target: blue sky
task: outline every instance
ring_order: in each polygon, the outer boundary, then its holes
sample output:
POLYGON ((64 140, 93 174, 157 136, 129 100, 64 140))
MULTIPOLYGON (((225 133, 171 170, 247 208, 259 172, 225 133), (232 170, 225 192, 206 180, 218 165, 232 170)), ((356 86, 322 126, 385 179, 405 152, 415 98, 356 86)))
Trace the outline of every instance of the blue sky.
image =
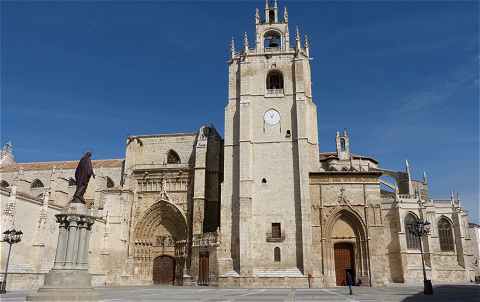
MULTIPOLYGON (((18 162, 78 159, 86 148, 93 150, 95 158, 120 158, 124 156, 127 135, 193 131, 205 123, 212 123, 223 133, 223 116, 226 103, 228 44, 233 35, 239 47, 244 30, 253 41, 255 7, 263 8, 265 1, 166 2, 1 2, 1 142, 12 141, 18 162)), ((420 178, 424 170, 428 172, 432 198, 448 198, 450 189, 457 190, 474 221, 479 221, 479 6, 478 2, 368 2, 280 1, 280 6, 288 5, 291 33, 296 25, 310 37, 314 99, 318 107, 320 151, 333 151, 335 131, 348 128, 353 152, 374 156, 387 169, 403 169, 404 160, 409 159, 415 177, 420 178)))

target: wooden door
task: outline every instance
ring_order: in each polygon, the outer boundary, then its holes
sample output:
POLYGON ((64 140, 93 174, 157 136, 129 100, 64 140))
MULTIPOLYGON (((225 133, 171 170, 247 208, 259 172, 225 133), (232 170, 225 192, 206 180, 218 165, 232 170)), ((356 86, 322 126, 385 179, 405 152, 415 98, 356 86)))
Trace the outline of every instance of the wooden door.
POLYGON ((354 255, 353 244, 349 243, 338 243, 334 245, 335 268, 336 278, 336 284, 340 286, 346 285, 346 271, 349 270, 352 275, 352 279, 355 280, 354 267, 354 255))
POLYGON ((201 252, 199 256, 199 272, 198 285, 208 285, 209 277, 209 256, 208 252, 201 252))
POLYGON ((153 265, 153 284, 174 284, 175 276, 175 259, 172 257, 163 255, 155 258, 153 265))

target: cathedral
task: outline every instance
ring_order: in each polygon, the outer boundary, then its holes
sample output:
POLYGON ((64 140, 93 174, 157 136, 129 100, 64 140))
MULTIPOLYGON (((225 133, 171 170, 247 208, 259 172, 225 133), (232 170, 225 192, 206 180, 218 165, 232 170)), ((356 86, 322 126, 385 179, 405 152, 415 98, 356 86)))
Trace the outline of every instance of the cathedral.
MULTIPOLYGON (((255 36, 251 39, 245 34, 241 49, 237 49, 232 39, 228 69, 228 98, 225 110, 224 138, 212 125, 205 125, 190 133, 132 135, 125 139, 125 158, 92 160, 96 177, 91 179, 85 197, 95 221, 88 251, 89 267, 94 286, 162 284, 231 287, 327 287, 345 284, 347 271, 358 285, 385 286, 395 283, 419 284, 423 281, 422 254, 427 275, 433 282, 470 282, 479 272, 473 254, 474 241, 469 232, 468 214, 454 194, 443 200, 430 199, 426 174, 420 181, 413 178, 407 161, 403 171, 394 171, 384 167, 374 158, 351 152, 354 144, 346 130, 333 133, 331 139, 336 141, 336 150, 329 152, 319 149, 316 105, 312 97, 309 41, 307 36, 301 37, 298 28, 290 34, 288 10, 266 0, 264 11, 255 13, 255 36), (430 222, 430 233, 419 238, 413 233, 417 221, 430 222)), ((16 227, 24 232, 23 240, 15 245, 9 268, 8 289, 33 289, 42 286, 45 274, 52 268, 57 245, 58 227, 55 217, 71 200, 76 187, 74 174, 78 161, 16 163, 12 146, 9 142, 1 151, 0 172, 1 230, 16 227)), ((2 244, 0 269, 5 267, 7 248, 2 244)))

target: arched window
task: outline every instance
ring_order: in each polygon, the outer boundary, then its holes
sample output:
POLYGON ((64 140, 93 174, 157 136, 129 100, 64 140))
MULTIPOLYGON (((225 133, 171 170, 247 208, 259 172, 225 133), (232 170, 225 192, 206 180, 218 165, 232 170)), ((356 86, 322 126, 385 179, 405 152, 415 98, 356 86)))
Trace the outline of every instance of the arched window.
POLYGON ((170 164, 179 164, 180 162, 180 158, 178 154, 175 151, 171 150, 168 152, 167 159, 167 163, 170 164))
POLYGON ((280 262, 281 260, 281 252, 279 247, 275 247, 274 250, 274 261, 276 262, 280 262))
POLYGON ((439 237, 440 249, 442 251, 454 251, 454 245, 452 227, 450 222, 445 218, 441 218, 438 223, 438 233, 439 237))
POLYGON ((342 138, 340 140, 341 151, 345 151, 346 149, 346 145, 345 140, 346 139, 342 138))
POLYGON ((269 22, 270 24, 275 22, 275 11, 273 10, 269 10, 269 22))
POLYGON ((44 184, 38 179, 36 179, 32 182, 31 186, 32 190, 34 188, 40 188, 44 187, 44 184))
POLYGON ((416 227, 417 219, 413 214, 409 213, 405 218, 405 233, 407 244, 407 248, 410 249, 420 249, 420 240, 418 236, 414 233, 416 227))
POLYGON ((278 32, 274 31, 269 31, 264 34, 264 46, 266 51, 271 50, 278 50, 281 46, 281 36, 278 32))
POLYGON ((0 187, 4 188, 8 188, 10 186, 8 182, 4 180, 2 180, 0 184, 0 187))
POLYGON ((111 178, 107 176, 106 179, 106 184, 107 188, 112 188, 114 187, 114 183, 112 179, 111 178))
POLYGON ((70 177, 68 181, 68 186, 75 186, 76 184, 76 182, 74 178, 70 177))
POLYGON ((266 83, 267 91, 268 92, 283 92, 284 85, 283 76, 281 72, 277 70, 271 70, 267 75, 266 83))

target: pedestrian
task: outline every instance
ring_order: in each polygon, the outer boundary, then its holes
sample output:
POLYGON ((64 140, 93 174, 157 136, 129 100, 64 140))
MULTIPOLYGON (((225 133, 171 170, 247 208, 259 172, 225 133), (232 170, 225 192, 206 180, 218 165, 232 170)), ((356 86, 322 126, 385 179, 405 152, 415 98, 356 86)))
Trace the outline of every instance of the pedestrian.
POLYGON ((352 295, 353 294, 352 290, 353 280, 352 274, 347 269, 346 276, 346 283, 349 289, 349 295, 352 295))

